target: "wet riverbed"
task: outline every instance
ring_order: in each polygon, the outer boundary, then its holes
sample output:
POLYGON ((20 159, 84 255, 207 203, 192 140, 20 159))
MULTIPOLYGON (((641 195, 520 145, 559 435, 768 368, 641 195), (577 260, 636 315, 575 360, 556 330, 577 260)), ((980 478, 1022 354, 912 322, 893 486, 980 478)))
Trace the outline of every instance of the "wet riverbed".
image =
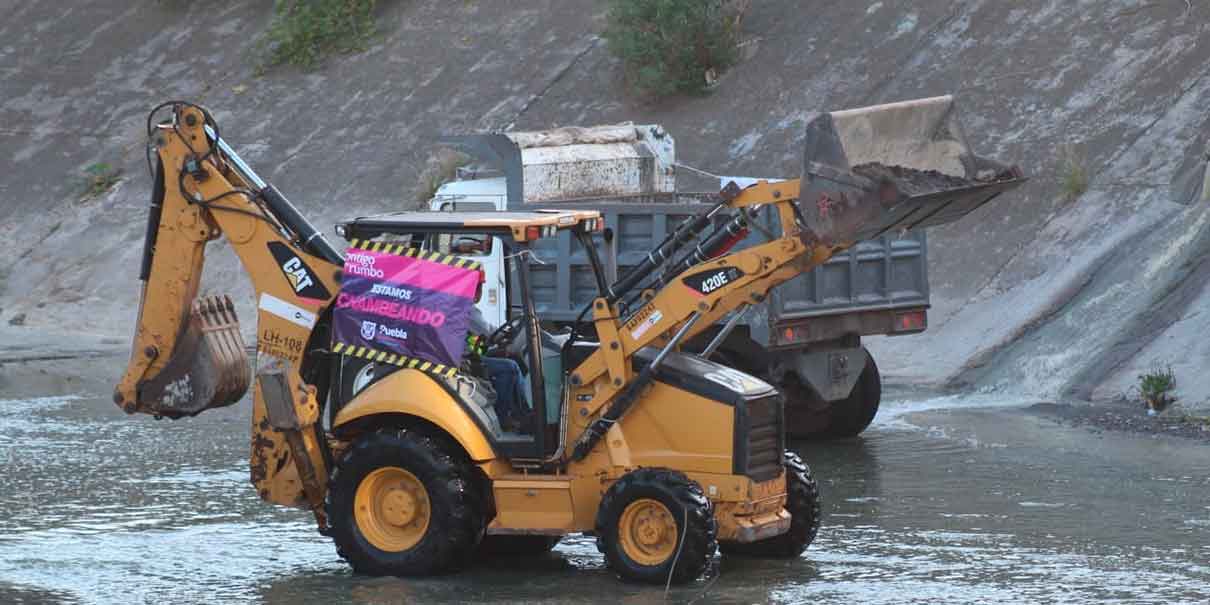
MULTIPOLYGON (((1210 447, 1190 441, 1093 432, 1061 426, 1024 410, 1033 402, 992 397, 892 394, 874 427, 858 440, 828 444, 795 444, 822 482, 825 517, 819 539, 802 558, 788 562, 717 558, 705 579, 669 592, 670 602, 782 603, 1027 602, 1210 602, 1210 447)), ((353 576, 305 514, 262 505, 247 482, 247 404, 176 422, 127 417, 107 402, 101 383, 52 388, 53 397, 9 388, 0 398, 0 602, 282 602, 562 602, 663 603, 664 589, 621 584, 607 571, 590 538, 569 538, 549 556, 530 560, 494 560, 457 575, 421 580, 353 576)))

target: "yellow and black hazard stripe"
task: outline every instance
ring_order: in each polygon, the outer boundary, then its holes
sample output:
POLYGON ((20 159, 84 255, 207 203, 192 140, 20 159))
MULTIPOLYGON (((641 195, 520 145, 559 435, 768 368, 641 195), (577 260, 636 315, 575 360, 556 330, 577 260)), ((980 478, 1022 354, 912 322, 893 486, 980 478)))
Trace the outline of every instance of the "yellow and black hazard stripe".
POLYGON ((481 266, 479 262, 457 256, 443 254, 438 252, 422 250, 405 244, 357 239, 351 239, 349 246, 355 248, 368 251, 384 253, 430 261, 469 270, 479 270, 481 266))
POLYGON ((349 356, 397 366, 403 368, 415 369, 442 377, 453 378, 457 372, 456 367, 433 362, 426 360, 373 349, 361 346, 355 346, 342 343, 335 343, 332 348, 332 352, 349 356))

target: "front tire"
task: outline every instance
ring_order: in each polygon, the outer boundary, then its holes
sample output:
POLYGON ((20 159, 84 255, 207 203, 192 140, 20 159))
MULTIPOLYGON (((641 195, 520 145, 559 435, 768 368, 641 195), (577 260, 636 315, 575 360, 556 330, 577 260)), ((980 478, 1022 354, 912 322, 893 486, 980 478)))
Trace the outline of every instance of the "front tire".
POLYGON ((605 556, 608 566, 626 580, 654 584, 690 582, 700 576, 716 551, 716 525, 712 505, 698 485, 679 472, 663 469, 639 469, 624 476, 611 486, 602 499, 596 521, 597 547, 605 556))
POLYGON ((330 532, 339 553, 359 574, 408 576, 427 575, 453 570, 464 563, 477 546, 483 534, 485 517, 473 468, 445 442, 409 429, 388 429, 360 436, 334 468, 325 505, 330 525, 330 532))
POLYGON ((809 468, 797 454, 787 451, 785 455, 785 466, 787 474, 787 500, 786 509, 791 515, 791 526, 787 532, 764 540, 750 543, 721 543, 720 548, 725 555, 736 555, 767 558, 794 558, 800 556, 815 539, 819 528, 821 512, 819 490, 817 483, 812 476, 809 468))

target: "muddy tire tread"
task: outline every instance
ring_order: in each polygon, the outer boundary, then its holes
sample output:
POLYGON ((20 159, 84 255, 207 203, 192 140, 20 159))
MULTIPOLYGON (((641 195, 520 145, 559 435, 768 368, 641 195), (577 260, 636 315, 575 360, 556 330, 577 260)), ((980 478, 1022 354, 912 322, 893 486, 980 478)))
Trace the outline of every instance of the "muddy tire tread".
POLYGON ((472 465, 458 450, 451 450, 448 441, 408 428, 389 428, 360 436, 334 466, 325 503, 332 538, 339 556, 346 560, 356 572, 374 575, 424 576, 454 571, 468 562, 482 537, 485 525, 484 502, 481 489, 472 465), (377 549, 360 535, 354 516, 354 495, 360 480, 371 471, 382 466, 399 466, 415 474, 425 484, 433 510, 429 530, 416 547, 401 553, 390 553, 377 549), (446 509, 443 515, 437 511, 438 503, 446 509))
POLYGON ((645 468, 633 471, 623 476, 607 490, 600 504, 595 524, 598 550, 605 556, 608 566, 625 580, 647 583, 662 584, 668 581, 673 560, 657 566, 644 566, 631 561, 624 553, 618 538, 618 522, 625 507, 636 498, 653 498, 663 502, 677 518, 679 537, 683 537, 683 543, 671 574, 672 584, 682 584, 700 577, 717 551, 717 527, 712 504, 698 484, 679 472, 667 469, 645 468))

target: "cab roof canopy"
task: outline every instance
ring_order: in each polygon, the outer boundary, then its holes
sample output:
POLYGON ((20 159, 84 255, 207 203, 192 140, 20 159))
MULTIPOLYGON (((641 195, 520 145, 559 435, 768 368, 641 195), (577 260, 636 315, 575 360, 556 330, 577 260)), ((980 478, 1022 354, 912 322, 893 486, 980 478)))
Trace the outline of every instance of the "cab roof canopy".
POLYGON ((558 229, 576 229, 591 231, 604 227, 600 212, 593 210, 540 210, 527 212, 452 212, 408 211, 357 218, 337 224, 337 231, 342 237, 367 239, 386 234, 406 235, 420 233, 489 233, 511 236, 515 241, 525 241, 550 236, 558 229))

